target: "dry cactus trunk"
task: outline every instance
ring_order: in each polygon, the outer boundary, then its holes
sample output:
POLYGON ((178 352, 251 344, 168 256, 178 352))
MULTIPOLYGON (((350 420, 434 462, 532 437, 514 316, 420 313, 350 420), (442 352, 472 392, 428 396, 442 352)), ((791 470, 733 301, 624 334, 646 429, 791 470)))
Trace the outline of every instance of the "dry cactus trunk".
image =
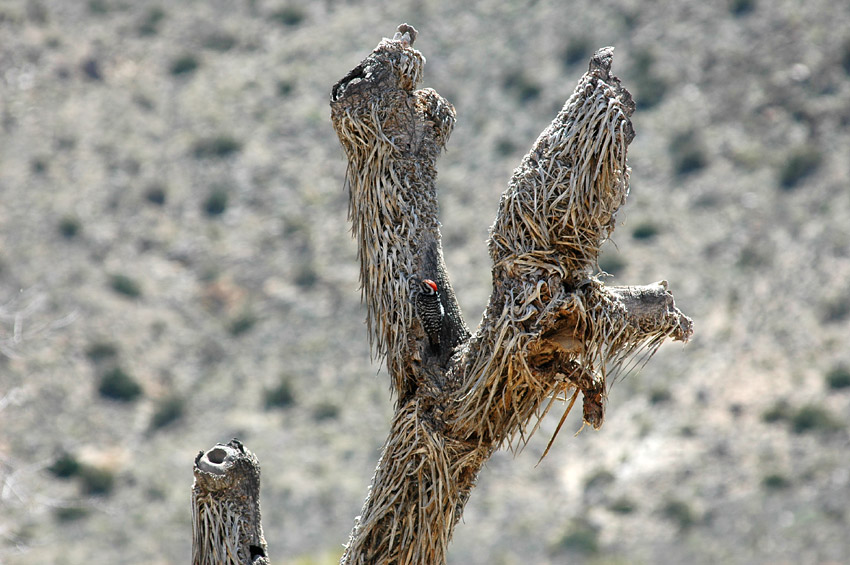
POLYGON ((235 438, 227 444, 218 444, 206 452, 201 451, 195 459, 194 470, 195 481, 192 490, 193 532, 192 565, 268 565, 267 548, 262 529, 259 503, 260 471, 258 459, 235 438))
POLYGON ((579 391, 583 393, 584 421, 596 429, 602 424, 606 385, 619 371, 649 357, 667 337, 686 342, 692 333, 692 322, 676 308, 665 281, 646 286, 606 288, 594 275, 599 248, 614 227, 615 214, 628 194, 627 146, 635 135, 629 118, 635 108, 631 96, 611 73, 612 48, 598 50, 570 99, 521 162, 501 200, 489 243, 494 287, 481 324, 472 335, 463 321, 443 261, 437 212, 436 161, 456 122, 453 106, 432 89, 418 89, 426 59, 412 47, 417 31, 403 23, 393 39, 383 39, 368 57, 334 86, 331 95, 332 122, 348 158, 347 183, 353 234, 358 243, 363 295, 372 344, 378 357, 385 359, 397 400, 395 417, 361 514, 356 519, 341 564, 445 563, 448 544, 483 463, 501 446, 526 442, 557 398, 574 402, 579 391), (415 307, 416 287, 424 278, 436 281, 445 314, 438 348, 431 347, 415 307))

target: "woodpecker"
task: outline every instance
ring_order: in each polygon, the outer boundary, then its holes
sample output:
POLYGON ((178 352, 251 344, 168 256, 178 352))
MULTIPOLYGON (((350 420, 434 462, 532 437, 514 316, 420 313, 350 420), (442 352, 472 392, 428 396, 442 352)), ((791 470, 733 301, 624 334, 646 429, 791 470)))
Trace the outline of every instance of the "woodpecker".
POLYGON ((415 298, 415 303, 416 313, 419 318, 423 329, 427 335, 432 350, 439 350, 440 344, 440 336, 445 312, 440 297, 437 284, 432 279, 423 279, 420 283, 419 289, 415 298))

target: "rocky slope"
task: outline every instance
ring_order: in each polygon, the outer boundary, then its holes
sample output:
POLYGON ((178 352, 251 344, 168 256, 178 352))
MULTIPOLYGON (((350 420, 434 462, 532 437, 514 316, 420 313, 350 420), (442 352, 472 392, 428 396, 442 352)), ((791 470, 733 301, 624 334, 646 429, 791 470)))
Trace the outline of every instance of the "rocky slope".
POLYGON ((710 3, 562 2, 323 1, 166 2, 9 0, 0 4, 0 561, 7 563, 183 563, 189 559, 191 464, 196 451, 237 436, 259 456, 263 470, 262 502, 266 537, 273 562, 333 563, 362 502, 392 411, 385 374, 370 361, 342 183, 345 163, 328 120, 328 89, 403 20, 421 31, 416 45, 428 59, 425 82, 456 104, 459 121, 439 169, 446 259, 466 317, 474 325, 488 296, 487 228, 513 167, 570 94, 594 48, 615 45, 615 71, 637 98, 636 139, 631 148, 632 194, 601 263, 619 284, 668 280, 680 307, 695 319, 696 337, 686 347, 667 345, 640 371, 613 385, 604 429, 561 435, 546 461, 534 467, 558 418, 550 418, 523 453, 497 453, 482 475, 451 546, 451 563, 700 563, 847 562, 850 494, 850 359, 846 336, 850 319, 850 8, 840 3, 743 0, 710 3))

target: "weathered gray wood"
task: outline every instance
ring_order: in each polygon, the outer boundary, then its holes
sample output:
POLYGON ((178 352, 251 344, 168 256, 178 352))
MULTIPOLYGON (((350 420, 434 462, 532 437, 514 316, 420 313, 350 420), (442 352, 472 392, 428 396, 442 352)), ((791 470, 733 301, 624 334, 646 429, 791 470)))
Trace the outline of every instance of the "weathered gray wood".
POLYGON ((259 500, 260 484, 260 469, 258 459, 235 438, 227 444, 218 444, 209 450, 200 452, 195 460, 192 494, 193 530, 192 565, 268 565, 268 551, 262 528, 259 500))
POLYGON ((352 231, 358 243, 362 285, 372 343, 377 355, 385 360, 397 398, 395 417, 362 512, 357 518, 341 563, 444 563, 449 541, 483 463, 502 445, 526 442, 557 398, 573 400, 582 391, 584 421, 597 428, 603 424, 606 383, 642 352, 648 356, 667 338, 687 341, 693 325, 676 307, 665 283, 639 287, 606 287, 593 275, 599 248, 614 227, 616 214, 628 194, 627 146, 635 135, 629 118, 635 107, 631 97, 610 72, 613 48, 599 49, 570 99, 522 161, 501 199, 489 243, 493 266, 493 290, 481 324, 472 334, 461 318, 442 257, 436 191, 436 161, 454 126, 455 108, 432 89, 419 89, 425 58, 412 47, 417 32, 404 23, 393 38, 382 40, 370 55, 331 89, 332 122, 349 161, 346 182, 349 190, 352 231), (437 353, 432 352, 412 304, 413 286, 426 277, 438 283, 446 313, 445 342, 437 353))

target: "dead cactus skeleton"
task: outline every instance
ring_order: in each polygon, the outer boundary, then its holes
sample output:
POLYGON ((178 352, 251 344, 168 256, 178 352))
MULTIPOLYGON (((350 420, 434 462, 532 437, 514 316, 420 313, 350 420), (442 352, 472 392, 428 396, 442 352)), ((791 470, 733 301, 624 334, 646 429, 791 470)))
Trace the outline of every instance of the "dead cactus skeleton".
POLYGON ((483 463, 501 446, 526 443, 555 401, 584 397, 583 421, 595 428, 602 426, 607 383, 634 360, 646 360, 667 337, 686 342, 692 332, 692 322, 676 308, 666 282, 640 287, 605 287, 594 274, 600 246, 614 229, 616 213, 628 195, 627 148, 634 136, 630 117, 635 107, 630 95, 611 72, 613 48, 599 49, 569 100, 522 161, 501 200, 488 242, 493 263, 493 290, 480 326, 471 334, 463 320, 444 265, 437 218, 436 161, 455 124, 455 108, 432 89, 418 89, 426 59, 412 46, 417 32, 405 23, 331 89, 331 120, 348 159, 346 183, 349 192, 351 229, 358 243, 361 282, 373 351, 385 361, 397 399, 396 414, 361 515, 357 518, 341 563, 444 563, 450 538, 483 463), (411 290, 422 279, 436 280, 446 316, 439 350, 435 353, 412 307, 411 290))
MULTIPOLYGON (((455 124, 455 108, 432 89, 418 89, 426 59, 413 46, 417 31, 404 23, 392 39, 383 39, 371 54, 334 86, 331 93, 331 120, 348 159, 346 182, 350 198, 349 216, 358 246, 362 290, 373 353, 385 361, 397 401, 395 415, 360 516, 356 518, 341 564, 445 564, 449 542, 483 464, 500 446, 524 446, 557 400, 569 401, 555 435, 581 392, 583 397, 583 421, 594 428, 602 426, 608 385, 615 376, 648 359, 667 338, 686 342, 693 333, 692 321, 676 308, 666 281, 643 286, 607 287, 596 277, 599 248, 614 228, 616 214, 628 195, 627 148, 634 136, 630 117, 636 106, 611 71, 613 47, 598 50, 570 98, 523 159, 502 196, 489 238, 493 287, 482 321, 473 333, 464 322, 443 261, 436 189, 436 161, 455 124)), ((254 457, 235 441, 200 454, 195 464, 193 563, 267 563, 266 547, 259 521, 259 468, 254 457)))

